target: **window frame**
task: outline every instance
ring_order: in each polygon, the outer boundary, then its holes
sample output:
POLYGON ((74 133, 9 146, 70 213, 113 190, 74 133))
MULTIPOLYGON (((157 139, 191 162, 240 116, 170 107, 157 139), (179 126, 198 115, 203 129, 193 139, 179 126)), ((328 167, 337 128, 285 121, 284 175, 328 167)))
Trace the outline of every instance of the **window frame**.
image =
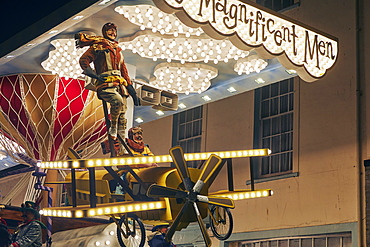
MULTIPOLYGON (((203 140, 202 136, 204 131, 203 132, 204 116, 204 109, 203 105, 197 107, 189 109, 173 115, 173 129, 172 146, 180 146, 184 149, 184 153, 188 153, 201 152, 203 144, 203 140), (189 149, 189 142, 193 142, 193 147, 189 149), (185 133, 181 133, 183 129, 185 133), (186 143, 186 146, 181 144, 186 143), (193 127, 190 129, 189 128, 189 126, 193 127), (194 131, 196 132, 194 136, 194 131)), ((187 163, 188 167, 193 167, 193 168, 198 166, 199 161, 192 161, 187 163)))
MULTIPOLYGON (((263 174, 262 169, 262 159, 267 159, 271 160, 271 156, 266 158, 260 157, 256 157, 251 159, 252 164, 254 168, 254 177, 258 180, 259 179, 265 181, 269 179, 273 179, 277 177, 283 178, 288 177, 283 175, 287 175, 294 174, 294 176, 298 176, 298 149, 296 146, 298 142, 298 117, 299 112, 298 108, 299 102, 299 83, 297 83, 299 79, 297 77, 285 79, 291 81, 288 83, 292 83, 293 87, 293 91, 289 92, 289 94, 293 94, 292 112, 288 114, 292 114, 292 128, 291 132, 292 136, 291 143, 291 151, 291 158, 290 169, 283 171, 281 169, 277 172, 271 172, 271 161, 269 161, 269 166, 270 172, 263 174)), ((258 94, 259 91, 261 94, 262 87, 255 90, 254 98, 255 97, 254 129, 253 138, 253 148, 266 148, 262 146, 262 119, 260 118, 261 110, 261 99, 258 94)), ((267 87, 271 87, 271 86, 282 81, 267 85, 267 87)), ((275 117, 284 115, 288 113, 279 114, 275 115, 275 117)), ((273 97, 282 97, 280 95, 273 97)), ((276 152, 271 155, 276 155, 276 152)), ((268 148, 271 148, 271 144, 270 146, 268 148)))
MULTIPOLYGON (((325 234, 314 235, 300 236, 284 237, 265 239, 255 240, 239 241, 238 246, 241 247, 254 247, 258 246, 273 247, 278 247, 283 246, 292 247, 291 242, 298 242, 298 247, 303 245, 303 241, 307 242, 310 247, 317 246, 315 244, 318 240, 322 240, 329 244, 331 239, 338 238, 340 244, 339 246, 328 246, 330 247, 344 247, 348 246, 348 241, 346 246, 344 240, 349 238, 351 242, 351 247, 353 242, 352 240, 352 236, 351 232, 337 232, 339 233, 325 234), (279 244, 282 243, 288 243, 286 244, 279 244)), ((316 247, 321 247, 320 245, 316 247)), ((297 245, 293 245, 296 247, 297 245)))
POLYGON ((256 3, 265 7, 272 10, 279 12, 283 12, 286 10, 299 6, 300 0, 256 0, 256 3), (284 2, 290 2, 284 6, 284 2), (271 4, 269 3, 270 1, 271 3, 271 4), (277 3, 280 2, 280 4, 277 3), (279 7, 276 6, 280 5, 279 6, 279 7))

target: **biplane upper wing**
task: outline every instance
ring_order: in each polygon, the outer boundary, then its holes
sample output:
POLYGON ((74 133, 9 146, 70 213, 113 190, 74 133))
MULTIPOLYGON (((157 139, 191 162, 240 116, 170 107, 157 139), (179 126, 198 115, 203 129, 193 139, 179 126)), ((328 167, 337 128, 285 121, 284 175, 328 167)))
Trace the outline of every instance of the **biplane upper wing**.
MULTIPOLYGON (((100 159, 96 158, 94 159, 76 159, 61 161, 47 161, 39 163, 42 169, 74 169, 110 166, 117 166, 124 165, 133 166, 142 164, 155 163, 166 163, 174 161, 172 155, 156 155, 154 156, 146 156, 124 157, 116 157, 100 159)), ((179 157, 176 153, 183 154, 184 161, 206 160, 212 155, 216 155, 223 159, 230 158, 238 158, 266 156, 272 152, 268 149, 252 149, 250 150, 220 151, 216 152, 190 153, 182 153, 181 151, 177 151, 173 152, 175 154, 174 157, 179 157)), ((179 162, 181 170, 178 171, 185 178, 187 177, 186 172, 182 167, 183 162, 180 160, 179 162)), ((208 180, 212 181, 215 176, 209 176, 208 180)), ((76 156, 76 153, 73 155, 71 151, 69 154, 74 157, 76 156)), ((210 175, 218 173, 218 171, 215 171, 210 175)))
POLYGON ((271 196, 274 192, 270 189, 253 190, 245 189, 239 189, 237 190, 230 191, 226 190, 223 190, 215 192, 209 193, 209 197, 210 196, 218 198, 228 198, 234 200, 238 200, 249 199, 265 197, 271 196))

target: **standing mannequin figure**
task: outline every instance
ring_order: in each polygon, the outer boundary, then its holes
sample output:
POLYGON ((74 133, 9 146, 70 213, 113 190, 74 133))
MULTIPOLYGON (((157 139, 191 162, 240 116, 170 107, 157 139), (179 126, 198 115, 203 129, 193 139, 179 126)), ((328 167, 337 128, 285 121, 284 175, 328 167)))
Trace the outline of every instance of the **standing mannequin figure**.
POLYGON ((77 47, 82 48, 80 47, 90 46, 88 50, 81 56, 79 62, 84 74, 96 80, 95 81, 94 85, 97 91, 98 97, 106 102, 110 103, 110 108, 111 124, 108 133, 114 140, 117 136, 117 132, 123 137, 125 136, 126 122, 125 113, 127 108, 126 99, 130 94, 133 99, 135 105, 141 105, 129 77, 127 68, 125 64, 123 54, 121 53, 122 49, 118 46, 118 42, 115 40, 117 37, 117 26, 113 23, 106 23, 102 28, 103 37, 97 36, 91 36, 81 33, 76 34, 75 38, 77 47), (89 66, 93 62, 95 70, 94 70, 89 66))
POLYGON ((21 211, 22 213, 23 223, 18 226, 15 232, 13 237, 12 242, 8 247, 38 247, 42 246, 42 228, 46 229, 46 227, 43 223, 39 221, 40 215, 36 208, 35 202, 27 201, 22 205, 21 211))

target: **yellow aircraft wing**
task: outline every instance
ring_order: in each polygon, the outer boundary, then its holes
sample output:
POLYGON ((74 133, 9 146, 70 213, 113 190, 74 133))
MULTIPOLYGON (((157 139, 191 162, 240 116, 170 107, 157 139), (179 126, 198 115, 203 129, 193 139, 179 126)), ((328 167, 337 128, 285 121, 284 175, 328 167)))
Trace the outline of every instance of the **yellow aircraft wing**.
POLYGON ((141 201, 139 202, 131 201, 129 202, 118 202, 112 203, 98 204, 95 208, 91 208, 89 205, 85 205, 74 207, 70 206, 64 207, 55 207, 45 208, 40 211, 40 215, 56 217, 77 218, 88 217, 106 215, 116 215, 128 213, 155 210, 166 209, 166 201, 141 201))
POLYGON ((239 190, 230 191, 226 190, 223 190, 215 192, 209 193, 209 196, 223 197, 223 198, 227 197, 233 200, 238 200, 249 199, 265 197, 272 196, 274 192, 270 189, 254 190, 243 189, 239 189, 239 190))
MULTIPOLYGON (((118 157, 99 159, 77 159, 73 160, 59 161, 41 162, 39 166, 43 169, 72 169, 89 168, 96 167, 113 166, 126 165, 133 166, 142 164, 153 163, 165 163, 173 161, 171 155, 159 155, 155 156, 148 156, 126 157, 118 157)), ((240 150, 230 151, 214 152, 192 153, 188 153, 184 154, 185 161, 206 160, 212 155, 216 155, 223 159, 226 158, 233 158, 252 157, 267 156, 272 152, 268 149, 253 149, 249 150, 240 150)))

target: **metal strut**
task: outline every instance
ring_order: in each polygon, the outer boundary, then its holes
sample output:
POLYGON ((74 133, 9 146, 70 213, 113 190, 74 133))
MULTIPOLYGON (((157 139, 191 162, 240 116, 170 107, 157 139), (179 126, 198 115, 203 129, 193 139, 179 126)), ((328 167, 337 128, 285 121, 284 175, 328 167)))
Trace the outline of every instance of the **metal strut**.
MULTIPOLYGON (((105 167, 105 168, 115 180, 115 181, 119 183, 130 196, 136 200, 140 200, 133 194, 133 192, 129 186, 123 181, 111 167, 105 167)), ((127 169, 129 173, 133 176, 146 192, 148 188, 147 184, 145 184, 141 178, 136 174, 130 166, 126 165, 125 164, 125 169, 127 169)), ((102 101, 107 131, 107 133, 111 125, 111 122, 108 116, 108 108, 107 104, 108 103, 103 100, 102 101)), ((129 155, 133 157, 134 155, 127 145, 125 141, 120 135, 121 134, 117 134, 118 141, 119 141, 126 150, 127 151, 129 155)), ((108 135, 108 139, 110 148, 111 156, 116 158, 117 154, 114 148, 114 140, 108 135)))

